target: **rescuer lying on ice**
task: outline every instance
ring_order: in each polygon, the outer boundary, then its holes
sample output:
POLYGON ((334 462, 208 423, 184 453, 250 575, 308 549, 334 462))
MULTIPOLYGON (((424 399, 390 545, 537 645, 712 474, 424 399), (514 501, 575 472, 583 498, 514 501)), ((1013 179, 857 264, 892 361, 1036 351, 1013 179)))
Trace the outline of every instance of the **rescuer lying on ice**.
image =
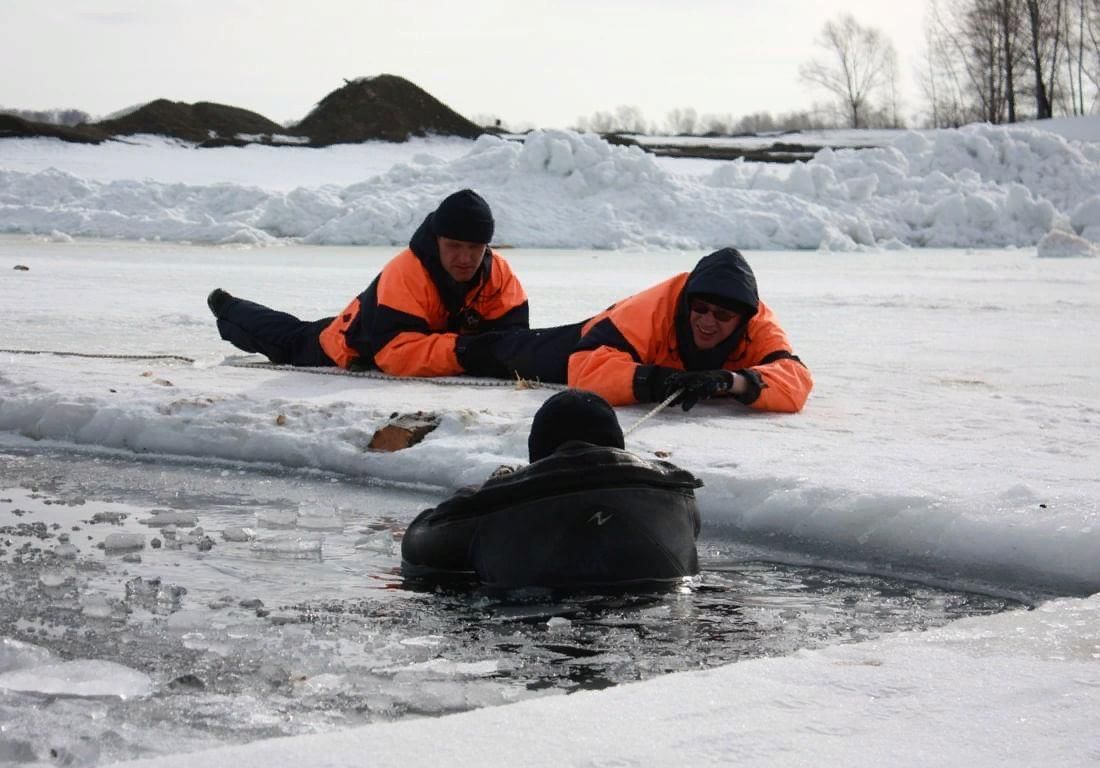
POLYGON ((755 409, 793 413, 802 409, 812 387, 811 373, 796 355, 772 311, 759 299, 755 277, 749 264, 735 248, 723 248, 702 258, 690 273, 682 273, 622 301, 584 323, 552 329, 507 331, 471 337, 468 342, 480 359, 496 361, 481 366, 507 379, 516 373, 530 379, 533 355, 538 354, 543 369, 556 370, 567 365, 567 384, 599 394, 614 406, 643 402, 660 402, 679 390, 684 391, 675 402, 687 410, 700 400, 716 396, 729 397, 755 409), (528 343, 539 333, 541 346, 528 343))
POLYGON ((466 356, 462 341, 469 335, 491 331, 528 328, 528 303, 524 289, 506 261, 489 247, 495 222, 487 202, 472 190, 463 190, 446 197, 433 213, 429 214, 410 239, 409 247, 392 259, 364 292, 358 295, 338 316, 307 322, 296 317, 215 289, 207 299, 222 338, 244 351, 265 354, 273 363, 301 366, 335 366, 362 370, 376 368, 391 374, 405 376, 445 376, 466 372, 484 376, 500 371, 483 371, 476 354, 466 356))

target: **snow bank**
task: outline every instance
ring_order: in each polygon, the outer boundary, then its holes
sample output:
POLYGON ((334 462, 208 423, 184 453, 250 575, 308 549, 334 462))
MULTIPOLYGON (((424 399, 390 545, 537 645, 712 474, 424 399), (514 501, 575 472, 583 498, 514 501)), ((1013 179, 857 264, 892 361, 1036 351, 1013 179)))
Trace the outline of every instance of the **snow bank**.
MULTIPOLYGON (((676 163, 661 162, 637 147, 612 146, 594 135, 562 131, 536 131, 519 143, 484 135, 456 157, 452 140, 441 155, 422 151, 354 184, 269 188, 236 183, 206 183, 170 183, 132 178, 104 181, 57 169, 14 170, 27 164, 4 159, 7 154, 26 154, 26 145, 0 144, 0 172, 0 232, 216 243, 267 244, 290 238, 313 244, 401 244, 441 197, 461 186, 475 187, 491 202, 498 220, 497 241, 517 246, 585 248, 709 248, 730 243, 745 249, 857 249, 863 247, 995 247, 1036 245, 1049 231, 1071 229, 1087 239, 1096 237, 1096 208, 1078 205, 1100 188, 1100 148, 1034 128, 978 125, 956 130, 901 134, 886 148, 822 150, 808 163, 783 168, 740 162, 721 163, 705 176, 676 173, 676 163)), ((243 150, 220 150, 228 164, 257 156, 243 150)), ((310 152, 322 159, 329 150, 264 149, 268 152, 310 152)), ((186 164, 188 155, 175 148, 172 162, 186 164)), ((158 150, 145 145, 132 151, 147 154, 158 150)))

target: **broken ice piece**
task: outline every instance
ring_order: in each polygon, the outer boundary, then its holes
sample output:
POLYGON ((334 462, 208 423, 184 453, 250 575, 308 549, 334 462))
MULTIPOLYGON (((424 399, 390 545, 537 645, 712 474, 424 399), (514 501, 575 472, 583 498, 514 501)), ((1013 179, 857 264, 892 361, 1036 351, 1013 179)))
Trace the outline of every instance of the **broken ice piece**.
POLYGON ((107 535, 103 542, 105 551, 110 552, 123 552, 143 549, 145 545, 144 534, 118 533, 113 533, 107 535))

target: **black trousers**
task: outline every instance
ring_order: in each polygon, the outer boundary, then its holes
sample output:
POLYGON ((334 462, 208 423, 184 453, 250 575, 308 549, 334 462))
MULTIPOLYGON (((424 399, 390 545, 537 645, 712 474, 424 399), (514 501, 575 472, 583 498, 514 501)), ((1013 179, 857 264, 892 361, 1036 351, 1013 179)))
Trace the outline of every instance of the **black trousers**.
POLYGON ((304 321, 292 315, 243 299, 233 297, 226 305, 217 321, 217 327, 222 338, 245 352, 262 354, 277 364, 311 367, 334 366, 334 362, 322 349, 319 339, 320 334, 334 318, 329 318, 313 321, 304 321))
POLYGON ((580 339, 581 330, 586 320, 578 323, 542 329, 516 330, 496 332, 499 337, 493 348, 493 354, 503 368, 525 379, 551 383, 567 384, 568 359, 580 339))
MULTIPOLYGON (((333 321, 332 317, 314 321, 304 321, 292 315, 234 296, 227 304, 216 323, 221 337, 243 351, 262 354, 277 364, 311 367, 336 366, 335 362, 324 352, 319 341, 320 333, 333 321)), ((568 357, 580 339, 583 322, 542 329, 522 329, 494 332, 493 355, 509 373, 527 379, 550 383, 567 383, 568 357)))

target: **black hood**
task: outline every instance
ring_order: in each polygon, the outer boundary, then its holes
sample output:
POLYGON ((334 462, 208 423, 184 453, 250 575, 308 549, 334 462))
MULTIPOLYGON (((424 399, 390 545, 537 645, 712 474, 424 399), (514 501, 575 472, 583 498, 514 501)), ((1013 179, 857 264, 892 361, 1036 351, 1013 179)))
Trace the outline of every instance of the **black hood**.
POLYGON ((740 252, 733 248, 723 248, 708 255, 699 261, 690 274, 677 301, 675 321, 676 332, 681 358, 687 370, 707 370, 720 368, 746 334, 748 322, 759 310, 759 298, 754 273, 740 252), (734 330, 729 339, 710 350, 696 350, 690 326, 689 301, 691 296, 700 296, 711 302, 747 313, 744 322, 734 330))
POLYGON ((488 281, 492 267, 492 252, 487 246, 485 256, 478 271, 470 281, 460 283, 452 278, 441 265, 437 239, 433 226, 434 212, 429 214, 410 238, 409 247, 428 272, 431 279, 438 291, 449 316, 448 326, 458 321, 458 315, 463 306, 465 298, 474 287, 488 281))

